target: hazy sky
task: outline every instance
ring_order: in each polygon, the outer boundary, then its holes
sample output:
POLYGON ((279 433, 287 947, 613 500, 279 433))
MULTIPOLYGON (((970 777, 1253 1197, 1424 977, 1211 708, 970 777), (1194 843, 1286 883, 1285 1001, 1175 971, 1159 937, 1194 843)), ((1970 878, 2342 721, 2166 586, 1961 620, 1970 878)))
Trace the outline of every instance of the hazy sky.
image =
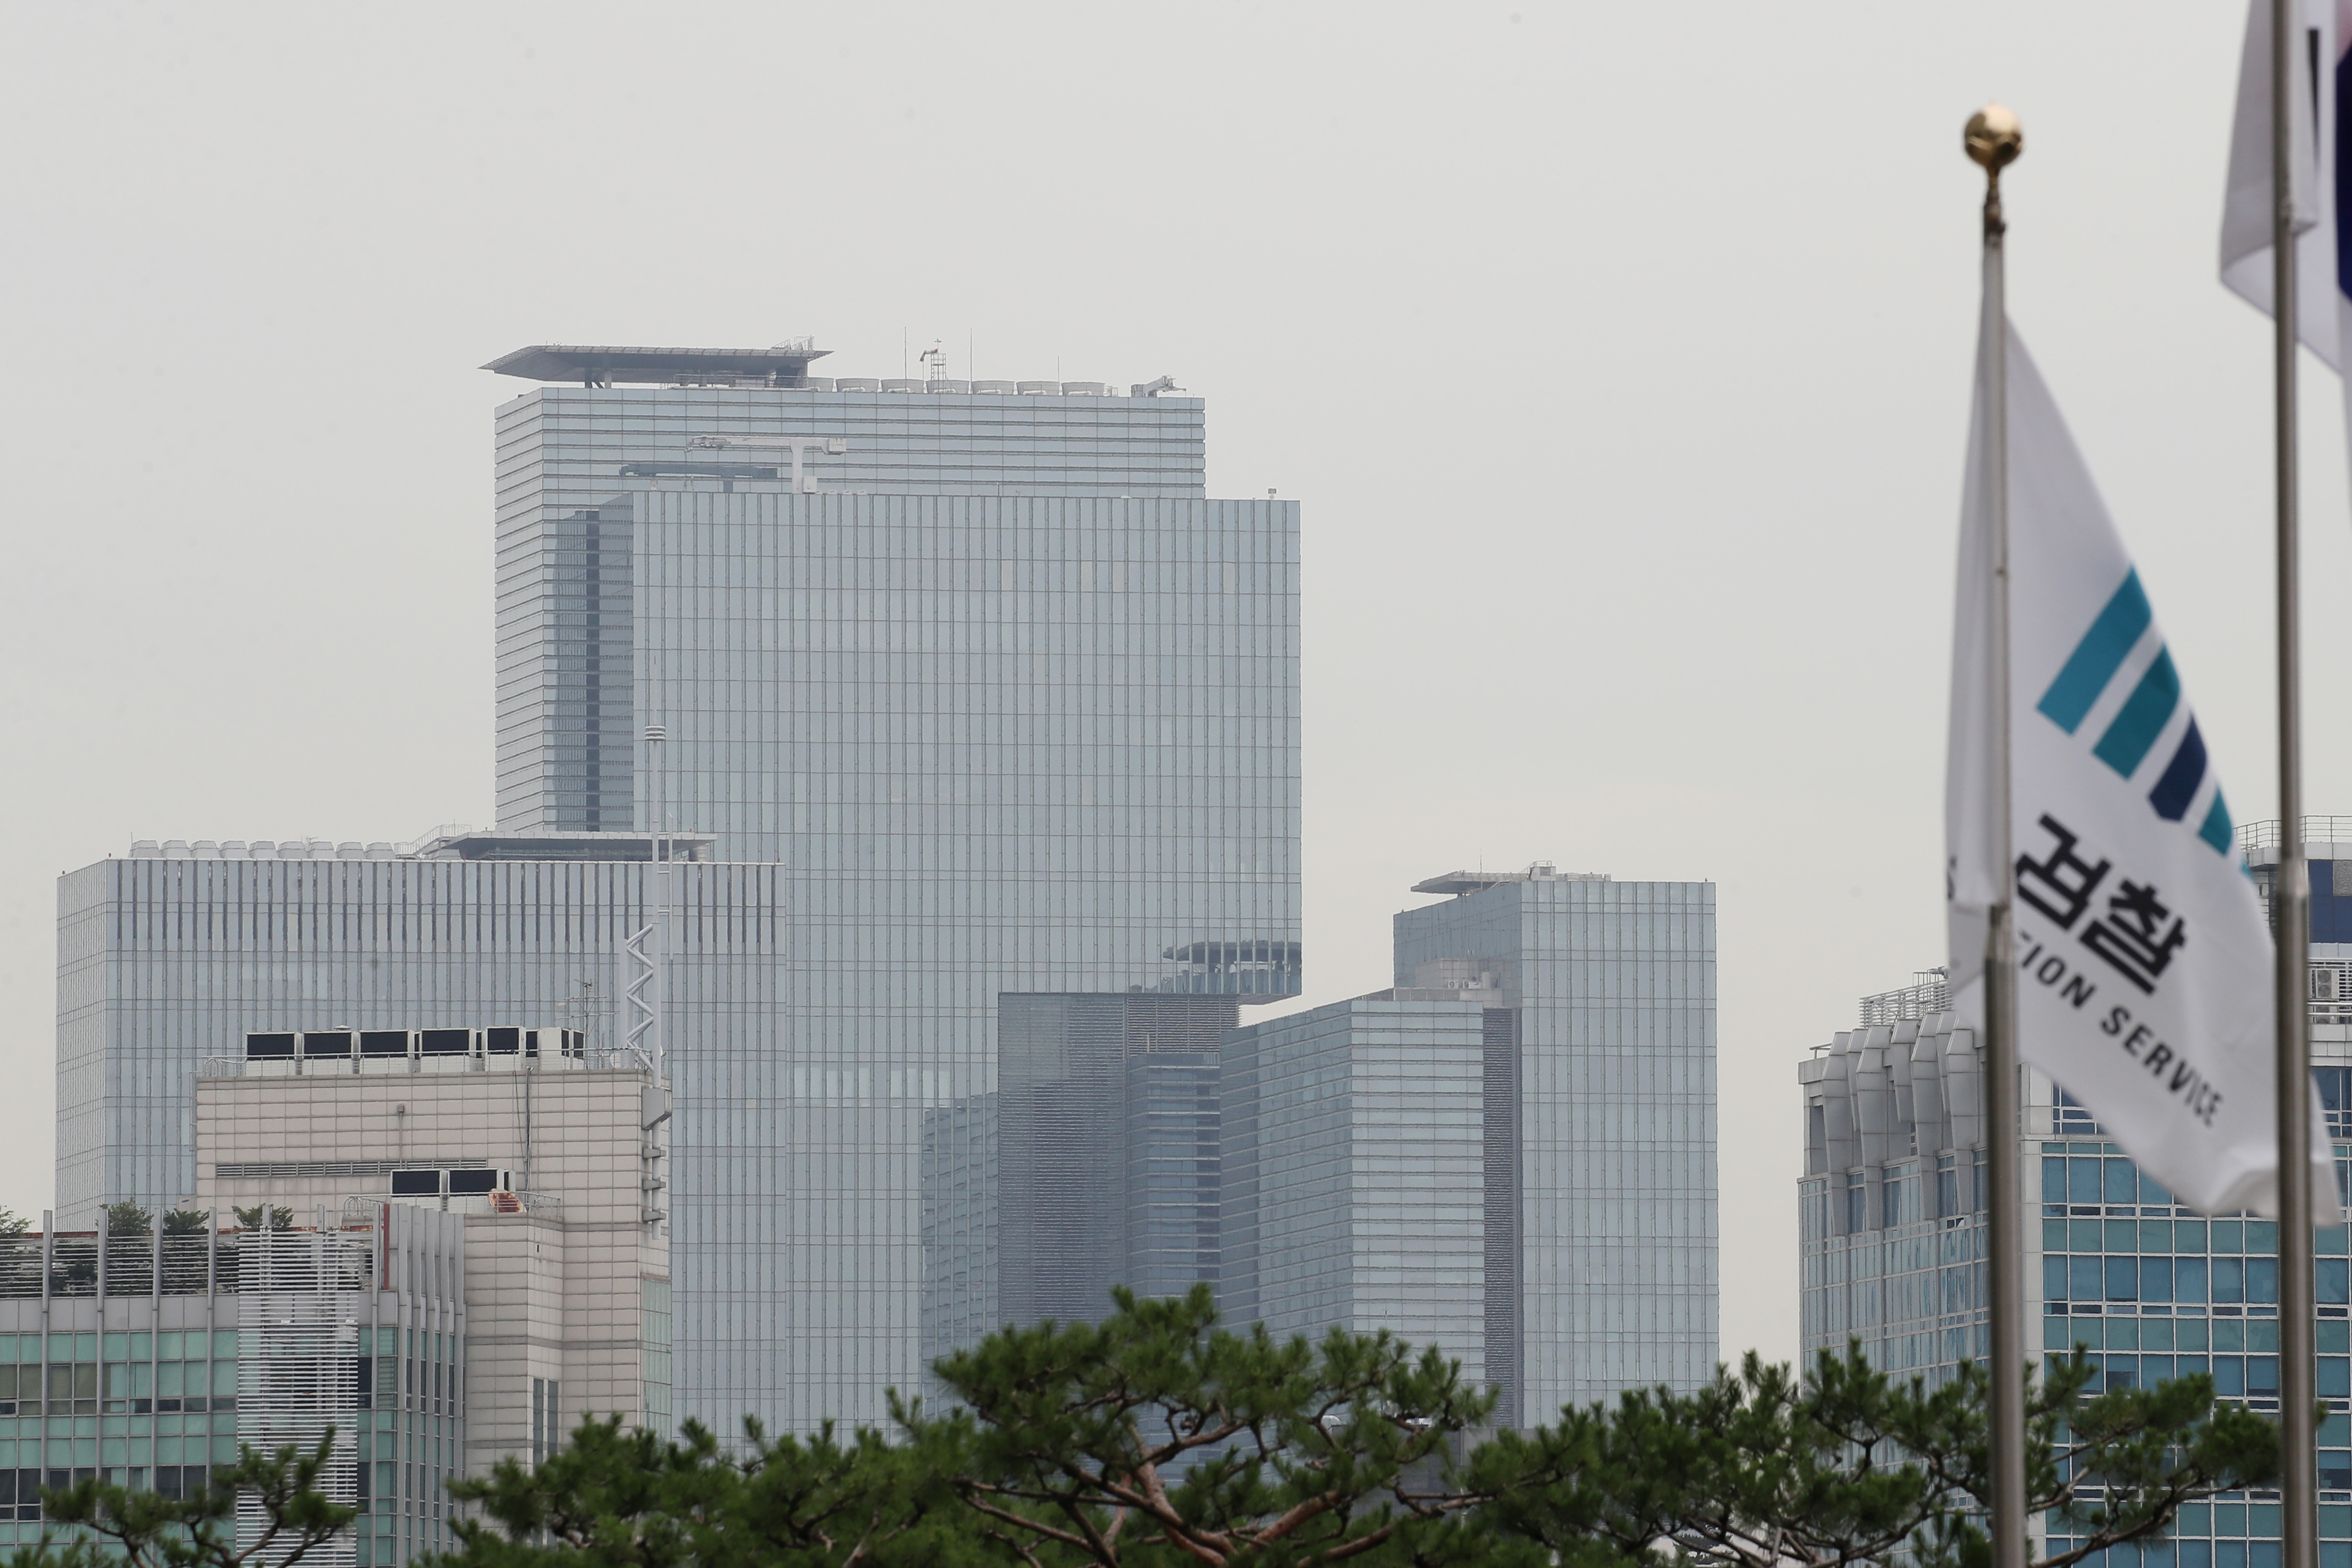
MULTIPOLYGON (((411 838, 436 822, 491 820, 491 407, 520 387, 474 367, 530 342, 750 345, 814 333, 835 374, 899 374, 903 342, 945 341, 956 375, 1178 381, 1208 401, 1210 493, 1303 502, 1308 1004, 1388 984, 1389 921, 1416 880, 1458 866, 1526 864, 1719 884, 1724 1352, 1795 1350, 1796 1060, 1853 1018, 1855 999, 1940 961, 1940 779, 1950 572, 1975 310, 1978 175, 1958 145, 1966 114, 1998 95, 2023 116, 2030 151, 2010 181, 2013 307, 2140 563, 2241 817, 2272 814, 2266 328, 2212 280, 2241 3, 1364 5, 7 5, 0 16, 0 445, 10 568, 0 578, 6 833, 0 836, 0 1202, 37 1211, 51 1192, 55 876, 150 837, 411 838)), ((2352 813, 2352 556, 2336 384, 2309 374, 2310 802, 2352 813)))

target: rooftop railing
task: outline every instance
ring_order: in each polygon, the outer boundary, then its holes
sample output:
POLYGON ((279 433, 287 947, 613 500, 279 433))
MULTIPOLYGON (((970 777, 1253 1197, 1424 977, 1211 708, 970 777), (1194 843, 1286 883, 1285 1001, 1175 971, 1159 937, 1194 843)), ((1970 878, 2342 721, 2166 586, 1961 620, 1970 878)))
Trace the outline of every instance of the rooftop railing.
MULTIPOLYGON (((2307 816, 2301 818, 2305 843, 2352 844, 2352 816, 2307 816)), ((2280 823, 2274 819, 2244 824, 2238 829, 2237 837, 2241 849, 2250 851, 2258 848, 2276 848, 2280 841, 2280 823)))
MULTIPOLYGON (((282 1279, 297 1256, 308 1257, 320 1232, 310 1226, 268 1230, 232 1229, 212 1232, 125 1233, 102 1237, 97 1232, 26 1233, 0 1237, 0 1300, 97 1298, 110 1299, 236 1293, 242 1289, 285 1289, 282 1279)), ((357 1288, 371 1268, 372 1250, 349 1245, 353 1233, 373 1232, 375 1212, 354 1215, 347 1204, 342 1226, 323 1234, 344 1244, 331 1247, 333 1269, 352 1279, 343 1288, 357 1288)))

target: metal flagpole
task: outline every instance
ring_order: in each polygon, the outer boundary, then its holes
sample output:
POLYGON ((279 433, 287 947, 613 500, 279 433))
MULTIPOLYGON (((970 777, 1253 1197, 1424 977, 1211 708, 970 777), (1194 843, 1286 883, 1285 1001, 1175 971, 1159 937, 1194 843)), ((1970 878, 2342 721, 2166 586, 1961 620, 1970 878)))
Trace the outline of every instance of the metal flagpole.
POLYGON ((2000 872, 1989 921, 1985 963, 1986 1035, 1990 1499, 1992 1568, 2025 1568, 2027 1540, 2024 1439, 2025 1359, 2021 1233, 2021 1104, 2013 933, 2014 856, 2011 841, 2009 520, 2004 221, 2000 198, 1999 173, 2022 151, 2022 131, 2013 112, 1991 103, 1970 119, 1964 136, 1967 151, 1988 173, 1983 211, 1983 283, 1987 313, 1991 321, 1986 436, 1990 472, 1982 477, 1990 505, 1993 732, 1995 794, 1992 841, 2000 872))
POLYGON ((2281 1430, 2284 1505, 2283 1568, 2316 1568, 2315 1218, 2309 1140, 2311 1093, 2307 968, 2309 891, 2301 826, 2297 401, 2298 309, 2293 170, 2297 44, 2301 34, 2294 0, 2272 0, 2273 313, 2274 324, 2277 689, 2280 839, 2271 901, 2274 922, 2281 1296, 2281 1430))

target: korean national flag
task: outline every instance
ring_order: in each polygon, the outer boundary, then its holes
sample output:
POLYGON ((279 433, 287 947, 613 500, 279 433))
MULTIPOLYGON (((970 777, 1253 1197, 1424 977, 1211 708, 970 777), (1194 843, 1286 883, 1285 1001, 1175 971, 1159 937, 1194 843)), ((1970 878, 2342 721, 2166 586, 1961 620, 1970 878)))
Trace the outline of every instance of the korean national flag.
MULTIPOLYGON (((2352 261, 2352 242, 2341 231, 2352 218, 2352 195, 2340 184, 2352 176, 2352 158, 2346 155, 2352 127, 2343 118, 2351 109, 2352 0, 2294 0, 2301 37, 2295 40, 2294 103, 2290 105, 2294 156, 2289 173, 2294 214, 2298 339, 2339 373, 2352 361, 2352 282, 2345 269, 2352 261)), ((2251 0, 2233 125, 2221 243, 2221 278, 2224 285, 2268 315, 2273 310, 2271 0, 2251 0)))
MULTIPOLYGON (((2209 1214, 2275 1212, 2277 1171, 2272 942, 2255 888, 2242 867, 2225 796, 2148 597, 2055 405, 2017 334, 1988 317, 1983 326, 1961 532, 1948 773, 1948 923, 1955 1010, 1980 1027, 1988 912, 2000 887, 1991 822, 1999 797, 1992 771, 1990 485, 1985 442, 1990 331, 2008 331, 2011 746, 2020 1054, 2084 1104, 2135 1160, 2184 1201, 2209 1214)), ((2335 1191, 2329 1144, 2315 1107, 2311 1163, 2317 1194, 2335 1191)))

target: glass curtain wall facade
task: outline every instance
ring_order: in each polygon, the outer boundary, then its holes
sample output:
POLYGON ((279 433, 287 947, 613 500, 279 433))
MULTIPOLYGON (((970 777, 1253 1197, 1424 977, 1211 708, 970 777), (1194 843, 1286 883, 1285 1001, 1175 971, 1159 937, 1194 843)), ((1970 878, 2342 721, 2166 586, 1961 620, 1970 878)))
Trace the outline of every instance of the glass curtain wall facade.
MULTIPOLYGON (((1017 994, 999 997, 998 1182, 999 1302, 990 1322, 1097 1321, 1111 1311, 1110 1288, 1125 1284, 1146 1295, 1182 1295, 1195 1280, 1217 1280, 1215 1052, 1238 1016, 1233 998, 1210 995, 1017 994)), ((953 1203, 952 1194, 926 1192, 927 1208, 953 1203)), ((957 1346, 941 1343, 925 1348, 933 1356, 957 1346)))
MULTIPOLYGON (((633 824, 640 727, 660 717, 638 710, 639 648, 635 641, 635 498, 659 489, 788 491, 794 468, 791 454, 772 447, 695 447, 697 438, 816 438, 801 455, 803 479, 830 492, 901 495, 1021 495, 1196 500, 1204 496, 1203 403, 1194 398, 888 393, 706 386, 542 387, 522 395, 497 411, 498 648, 498 808, 502 827, 577 830, 633 824)), ((727 858, 766 858, 739 846, 727 858)))
MULTIPOLYGON (((621 1023, 611 1011, 635 970, 625 944, 653 915, 648 863, 424 859, 382 858, 230 859, 215 845, 100 862, 60 879, 58 1202, 68 1223, 91 1223, 100 1204, 127 1199, 154 1209, 197 1190, 194 1082, 206 1058, 242 1058, 248 1030, 408 1029, 566 1023, 587 1028, 596 1047, 616 1047, 621 1023)), ((785 944, 780 868, 677 862, 669 990, 672 1044, 679 1050, 709 1049, 751 1030, 775 996, 785 944)))
POLYGON ((1717 1163, 1715 888, 1709 883, 1613 881, 1601 876, 1561 875, 1542 865, 1522 873, 1456 873, 1416 887, 1454 897, 1395 916, 1398 987, 1474 990, 1516 1016, 1482 1048, 1493 1120, 1517 1135, 1490 1141, 1496 1223, 1512 1230, 1516 1288, 1493 1292, 1497 1334, 1515 1334, 1517 1387, 1506 1390, 1507 1408, 1529 1423, 1637 1385, 1699 1386, 1714 1375, 1718 1346, 1717 1163))
MULTIPOLYGON (((92 1479, 176 1498, 201 1494, 212 1468, 236 1462, 240 1447, 314 1448, 335 1428, 320 1489, 361 1514, 352 1531, 310 1554, 328 1568, 383 1568, 455 1547, 446 1482, 463 1472, 467 1369, 460 1226, 441 1215, 399 1215, 388 1246, 377 1228, 392 1215, 341 1216, 327 1229, 138 1234, 50 1233, 0 1238, 0 1542, 31 1547, 58 1528, 43 1522, 40 1493, 92 1479), (394 1277, 376 1271, 389 1256, 394 1277)), ((248 1500, 233 1521, 239 1549, 258 1546, 264 1516, 248 1500)))
POLYGON ((1417 1346, 1433 1344, 1458 1361, 1472 1385, 1486 1382, 1485 1011, 1474 1002, 1375 996, 1353 999, 1234 1031, 1223 1048, 1223 1311, 1233 1323, 1264 1322, 1276 1336, 1318 1338, 1327 1329, 1390 1330, 1417 1346))
POLYGON ((1297 506, 1204 499, 1200 401, 1054 388, 1028 396, 729 385, 537 388, 498 414, 498 785, 504 860, 411 860, 387 846, 184 847, 70 872, 59 884, 59 1206, 80 1219, 111 1199, 165 1205, 194 1187, 189 1114, 195 1068, 252 1031, 584 1022, 617 1045, 630 935, 648 922, 652 880, 610 838, 646 844, 653 767, 661 768, 664 829, 698 837, 696 864, 679 866, 668 980, 675 1412, 731 1425, 748 1412, 782 1431, 885 1417, 884 1390, 919 1386, 928 1337, 995 1326, 998 997, 1043 991, 1264 1002, 1299 991, 1297 506))

